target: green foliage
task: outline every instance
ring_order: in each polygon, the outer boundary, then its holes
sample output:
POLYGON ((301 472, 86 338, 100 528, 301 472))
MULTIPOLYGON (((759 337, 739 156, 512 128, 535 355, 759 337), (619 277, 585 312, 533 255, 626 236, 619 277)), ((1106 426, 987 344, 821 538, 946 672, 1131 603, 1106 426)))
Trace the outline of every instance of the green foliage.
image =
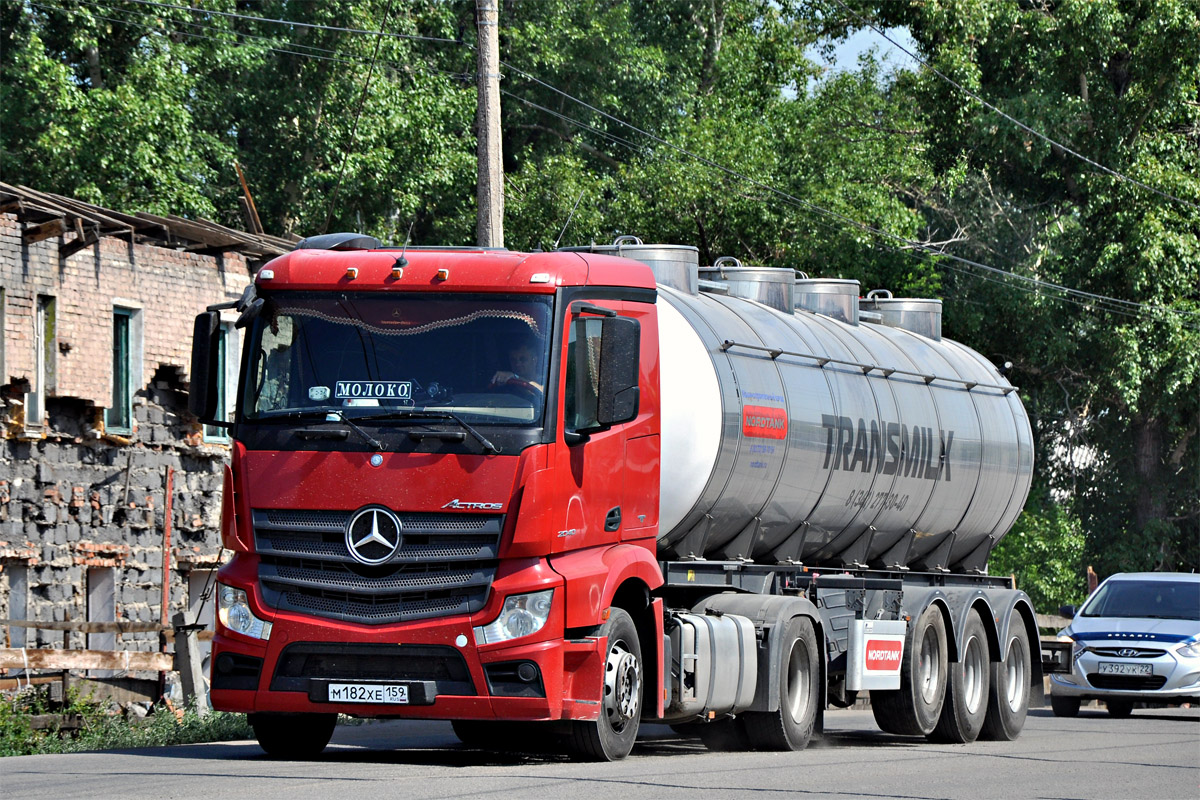
POLYGON ((30 689, 13 695, 0 696, 0 756, 74 752, 106 749, 148 747, 254 738, 244 715, 214 711, 202 717, 191 706, 178 715, 162 705, 155 706, 144 720, 127 720, 105 703, 75 691, 69 692, 69 703, 57 708, 48 702, 45 691, 30 689), (33 730, 29 716, 48 713, 81 715, 82 727, 74 736, 54 730, 33 730))
POLYGON ((989 557, 989 572, 994 575, 1016 575, 1017 587, 1028 593, 1039 613, 1056 614, 1060 605, 1080 603, 1087 595, 1084 555, 1085 537, 1081 523, 1068 507, 1049 498, 1045 489, 1032 494, 1013 528, 1001 540, 989 557))

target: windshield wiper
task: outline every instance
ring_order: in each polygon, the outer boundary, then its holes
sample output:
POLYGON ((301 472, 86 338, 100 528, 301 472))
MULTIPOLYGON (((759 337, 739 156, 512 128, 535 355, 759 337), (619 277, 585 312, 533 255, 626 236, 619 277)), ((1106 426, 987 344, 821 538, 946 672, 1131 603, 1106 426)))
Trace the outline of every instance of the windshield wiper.
POLYGON ((373 437, 360 427, 339 409, 333 408, 323 409, 295 410, 264 416, 253 421, 270 423, 280 421, 307 419, 330 422, 332 417, 345 423, 376 449, 380 451, 386 451, 386 446, 380 441, 373 437))
POLYGON ((355 417, 360 420, 373 420, 396 419, 414 420, 425 419, 443 419, 453 421, 480 443, 484 449, 496 454, 500 454, 501 450, 455 413, 443 410, 434 411, 428 410, 404 410, 402 411, 391 411, 374 414, 369 414, 355 417))

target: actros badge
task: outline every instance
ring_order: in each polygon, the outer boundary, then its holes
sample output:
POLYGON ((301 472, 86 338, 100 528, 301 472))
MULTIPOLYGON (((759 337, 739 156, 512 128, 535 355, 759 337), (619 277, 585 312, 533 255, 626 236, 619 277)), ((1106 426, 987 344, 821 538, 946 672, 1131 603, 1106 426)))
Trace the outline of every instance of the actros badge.
POLYGON ((482 510, 502 510, 503 503, 494 503, 472 502, 460 501, 459 499, 455 499, 442 506, 443 509, 459 509, 482 510))
POLYGON ((388 561, 400 547, 402 533, 402 525, 398 517, 390 510, 379 506, 368 506, 353 514, 346 527, 345 541, 351 556, 361 563, 368 565, 377 565, 388 561))

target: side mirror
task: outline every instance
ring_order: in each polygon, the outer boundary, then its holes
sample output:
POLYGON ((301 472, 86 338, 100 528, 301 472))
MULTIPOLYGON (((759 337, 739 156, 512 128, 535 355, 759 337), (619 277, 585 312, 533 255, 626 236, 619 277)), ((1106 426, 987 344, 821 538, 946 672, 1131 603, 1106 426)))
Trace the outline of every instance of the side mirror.
POLYGON ((1059 615, 1068 619, 1072 619, 1076 616, 1077 610, 1076 605, 1061 605, 1059 608, 1059 615))
POLYGON ((609 317, 602 320, 602 332, 598 400, 596 417, 599 425, 608 426, 632 420, 637 416, 639 405, 639 387, 640 325, 636 320, 622 317, 609 317))
POLYGON ((189 399, 189 410, 204 423, 214 423, 219 395, 218 388, 221 326, 219 311, 206 311, 195 317, 193 336, 189 399))

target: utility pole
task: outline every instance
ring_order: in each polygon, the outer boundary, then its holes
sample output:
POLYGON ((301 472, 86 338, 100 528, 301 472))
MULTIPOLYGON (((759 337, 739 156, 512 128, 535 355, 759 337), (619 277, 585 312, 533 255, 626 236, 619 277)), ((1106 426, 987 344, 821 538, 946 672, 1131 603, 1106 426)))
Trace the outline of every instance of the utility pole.
POLYGON ((498 0, 476 0, 478 49, 477 78, 478 93, 476 126, 478 139, 477 215, 477 245, 487 247, 504 247, 503 219, 504 211, 504 196, 500 114, 498 23, 498 0))

